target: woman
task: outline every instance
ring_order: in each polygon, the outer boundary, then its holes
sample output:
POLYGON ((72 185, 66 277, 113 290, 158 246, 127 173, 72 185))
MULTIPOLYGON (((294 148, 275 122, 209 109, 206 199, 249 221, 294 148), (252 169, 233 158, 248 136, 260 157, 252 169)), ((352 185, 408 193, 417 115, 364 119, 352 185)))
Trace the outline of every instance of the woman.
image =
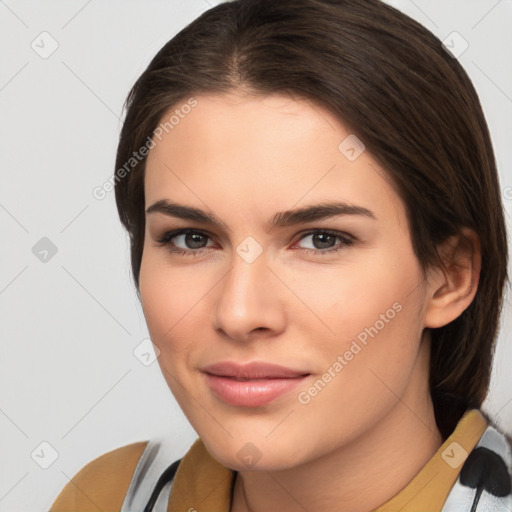
POLYGON ((130 235, 133 275, 163 376, 199 438, 180 461, 167 460, 163 444, 151 441, 124 446, 91 462, 62 490, 51 511, 70 510, 266 511, 273 510, 414 511, 511 510, 510 442, 479 408, 487 394, 507 266, 507 240, 493 149, 478 97, 464 70, 433 34, 403 14, 377 0, 243 0, 219 5, 200 16, 161 49, 130 92, 116 160, 116 199, 121 220, 130 235))

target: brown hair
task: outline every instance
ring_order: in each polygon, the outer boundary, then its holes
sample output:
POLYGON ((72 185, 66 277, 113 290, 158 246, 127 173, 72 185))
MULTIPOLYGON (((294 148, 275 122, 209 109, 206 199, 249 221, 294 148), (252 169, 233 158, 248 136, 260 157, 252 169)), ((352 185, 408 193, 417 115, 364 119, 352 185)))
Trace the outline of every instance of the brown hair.
POLYGON ((436 246, 465 226, 475 230, 481 241, 482 265, 478 290, 472 303, 455 321, 432 331, 430 385, 437 425, 446 439, 467 407, 480 407, 487 393, 507 271, 507 239, 495 160, 487 125, 476 91, 461 65, 432 33, 404 14, 378 0, 241 0, 212 7, 183 29, 160 50, 132 88, 126 100, 126 116, 120 136, 116 162, 116 201, 121 221, 130 235, 132 271, 138 293, 145 225, 144 182, 145 157, 136 161, 128 173, 118 172, 152 136, 164 114, 194 94, 230 92, 237 89, 260 94, 283 93, 313 101, 335 114, 365 145, 368 151, 387 171, 406 206, 414 251, 424 269, 440 263, 436 246))

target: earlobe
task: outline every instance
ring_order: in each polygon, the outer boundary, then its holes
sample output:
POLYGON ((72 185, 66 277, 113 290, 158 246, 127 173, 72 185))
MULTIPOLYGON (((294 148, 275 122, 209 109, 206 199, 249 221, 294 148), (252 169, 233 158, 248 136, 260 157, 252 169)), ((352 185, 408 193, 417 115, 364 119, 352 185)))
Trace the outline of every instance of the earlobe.
POLYGON ((424 327, 436 328, 444 326, 459 317, 466 308, 470 305, 474 298, 478 287, 481 265, 481 253, 480 242, 477 235, 472 229, 462 228, 460 233, 451 237, 438 247, 439 252, 445 264, 445 268, 439 268, 431 269, 427 279, 428 285, 428 294, 426 298, 426 307, 424 319, 424 327))

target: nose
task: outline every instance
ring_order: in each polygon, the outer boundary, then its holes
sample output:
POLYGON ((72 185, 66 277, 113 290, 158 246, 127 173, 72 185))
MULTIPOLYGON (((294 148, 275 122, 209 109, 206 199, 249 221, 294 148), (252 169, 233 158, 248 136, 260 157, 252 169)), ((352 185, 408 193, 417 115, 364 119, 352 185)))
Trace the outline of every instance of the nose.
POLYGON ((283 290, 283 285, 269 267, 265 251, 255 261, 247 262, 237 253, 233 252, 232 267, 221 280, 216 288, 215 305, 213 309, 213 326, 215 330, 231 340, 246 342, 256 338, 265 338, 274 336, 285 329, 286 321, 283 290))

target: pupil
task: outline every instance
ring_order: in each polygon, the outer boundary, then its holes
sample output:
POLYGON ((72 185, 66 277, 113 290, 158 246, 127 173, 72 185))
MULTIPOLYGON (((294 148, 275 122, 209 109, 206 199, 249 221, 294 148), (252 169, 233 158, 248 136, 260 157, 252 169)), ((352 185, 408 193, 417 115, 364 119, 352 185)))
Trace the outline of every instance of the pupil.
POLYGON ((205 242, 204 238, 201 234, 193 233, 188 233, 185 240, 187 245, 192 248, 200 248, 205 246, 205 242), (203 238, 202 243, 201 242, 202 237, 203 238))
POLYGON ((314 244, 316 248, 328 248, 332 246, 333 245, 326 244, 326 239, 334 239, 333 235, 322 233, 324 234, 316 234, 313 236, 314 244), (317 241, 320 240, 320 244, 319 242, 320 247, 319 247, 317 246, 319 245, 314 242, 317 241))

